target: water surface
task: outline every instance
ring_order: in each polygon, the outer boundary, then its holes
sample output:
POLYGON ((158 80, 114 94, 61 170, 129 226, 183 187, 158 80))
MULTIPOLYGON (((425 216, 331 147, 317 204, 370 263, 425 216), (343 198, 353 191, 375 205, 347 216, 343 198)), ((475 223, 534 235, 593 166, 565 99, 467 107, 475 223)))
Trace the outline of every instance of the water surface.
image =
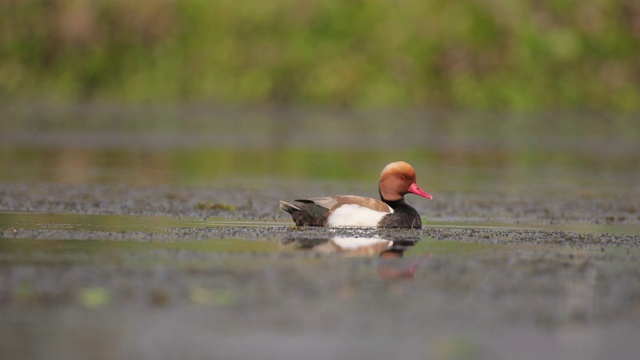
POLYGON ((633 358, 640 350, 636 338, 640 305, 639 247, 640 241, 640 122, 631 114, 543 113, 539 114, 455 113, 392 110, 359 112, 315 109, 236 109, 207 106, 133 106, 97 105, 66 106, 30 104, 3 107, 0 134, 0 347, 1 358, 119 359, 232 358, 289 359, 309 358, 418 359, 566 359, 633 358), (415 165, 420 186, 435 196, 433 201, 407 196, 407 200, 423 215, 424 231, 376 231, 357 229, 297 229, 277 207, 277 200, 342 193, 377 196, 377 177, 385 163, 402 159, 415 165))

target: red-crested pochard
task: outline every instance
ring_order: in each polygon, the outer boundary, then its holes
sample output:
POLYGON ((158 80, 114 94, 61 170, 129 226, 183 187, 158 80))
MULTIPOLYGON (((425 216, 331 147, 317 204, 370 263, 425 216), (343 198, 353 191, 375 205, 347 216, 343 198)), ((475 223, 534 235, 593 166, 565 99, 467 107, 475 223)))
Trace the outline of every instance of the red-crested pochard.
POLYGON ((433 197, 417 186, 415 171, 411 165, 403 161, 389 163, 381 172, 379 184, 379 192, 381 200, 352 195, 342 195, 296 200, 299 204, 295 205, 281 200, 279 208, 290 214, 297 226, 361 227, 398 228, 421 228, 422 224, 420 216, 416 210, 405 202, 404 195, 411 193, 430 199, 433 197))

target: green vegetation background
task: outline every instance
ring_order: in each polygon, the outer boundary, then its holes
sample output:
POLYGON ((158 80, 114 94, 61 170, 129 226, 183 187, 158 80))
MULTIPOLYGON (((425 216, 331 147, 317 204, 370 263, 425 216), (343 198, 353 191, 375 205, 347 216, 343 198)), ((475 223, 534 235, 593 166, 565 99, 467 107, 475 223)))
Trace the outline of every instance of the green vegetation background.
POLYGON ((55 101, 197 102, 355 107, 421 107, 525 110, 545 108, 640 110, 640 2, 636 0, 368 0, 364 1, 326 0, 145 0, 0 0, 0 101, 40 100, 55 101))

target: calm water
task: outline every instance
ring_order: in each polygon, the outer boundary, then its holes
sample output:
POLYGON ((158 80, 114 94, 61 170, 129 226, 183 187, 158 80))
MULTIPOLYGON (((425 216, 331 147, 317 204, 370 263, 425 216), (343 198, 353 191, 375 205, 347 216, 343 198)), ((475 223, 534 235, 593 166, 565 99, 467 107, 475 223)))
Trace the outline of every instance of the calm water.
POLYGON ((639 286, 637 272, 640 250, 637 245, 607 246, 592 244, 552 245, 556 239, 565 235, 546 229, 540 234, 524 235, 525 242, 505 242, 503 236, 510 237, 522 231, 540 231, 506 225, 499 227, 436 225, 451 238, 436 239, 431 232, 378 234, 360 230, 355 233, 293 231, 279 223, 182 218, 159 216, 0 213, 0 228, 4 229, 0 243, 0 345, 4 358, 154 358, 196 357, 280 359, 350 357, 356 358, 475 359, 510 358, 539 359, 632 358, 638 349, 635 339, 639 286), (472 236, 451 229, 487 232, 472 236), (547 245, 527 242, 527 238, 547 241, 547 245))
POLYGON ((472 191, 508 188, 517 191, 562 191, 573 188, 601 191, 624 188, 637 194, 640 157, 640 119, 632 114, 548 114, 514 115, 495 113, 443 113, 408 111, 344 111, 294 110, 278 111, 267 109, 248 110, 206 107, 111 107, 107 106, 65 107, 31 105, 4 107, 0 127, 0 158, 3 164, 0 174, 1 181, 49 181, 73 183, 120 183, 154 185, 168 184, 206 186, 214 184, 248 186, 272 180, 299 179, 307 181, 325 179, 344 181, 363 180, 374 182, 383 164, 402 158, 416 166, 421 180, 437 191, 472 191))
POLYGON ((250 110, 194 106, 185 107, 63 106, 29 104, 2 108, 0 127, 0 357, 4 359, 163 358, 279 359, 320 358, 501 359, 631 359, 640 349, 635 339, 640 317, 640 281, 638 276, 640 217, 640 120, 631 114, 550 114, 448 113, 405 111, 250 110), (401 158, 415 165, 421 187, 436 196, 433 202, 408 199, 425 217, 425 232, 395 232, 296 230, 275 205, 279 199, 347 192, 375 197, 377 177, 383 165, 401 158))

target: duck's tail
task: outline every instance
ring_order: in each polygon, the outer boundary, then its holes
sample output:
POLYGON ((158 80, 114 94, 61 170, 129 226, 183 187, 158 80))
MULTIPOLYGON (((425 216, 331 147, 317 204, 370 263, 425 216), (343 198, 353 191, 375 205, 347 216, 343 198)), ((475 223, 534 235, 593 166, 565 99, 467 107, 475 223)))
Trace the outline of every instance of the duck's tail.
POLYGON ((298 207, 288 202, 284 201, 279 201, 279 207, 281 210, 290 214, 292 214, 295 212, 300 211, 302 210, 298 207))
POLYGON ((280 201, 279 204, 280 209, 290 214, 293 220, 297 226, 326 226, 326 222, 329 210, 315 204, 309 200, 295 200, 302 203, 298 206, 284 201, 280 201))

